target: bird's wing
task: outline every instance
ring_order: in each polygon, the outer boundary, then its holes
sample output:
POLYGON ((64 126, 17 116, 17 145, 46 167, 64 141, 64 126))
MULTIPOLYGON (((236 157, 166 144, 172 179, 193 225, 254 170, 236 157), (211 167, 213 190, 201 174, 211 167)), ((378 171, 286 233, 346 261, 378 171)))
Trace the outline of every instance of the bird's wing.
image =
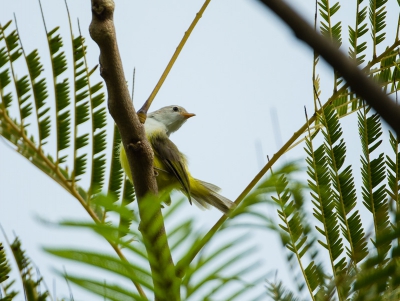
POLYGON ((191 204, 190 189, 190 184, 189 177, 186 170, 185 165, 185 160, 183 156, 179 151, 175 144, 165 135, 159 134, 160 135, 155 135, 150 139, 155 155, 165 166, 167 170, 166 171, 174 175, 180 184, 181 184, 184 191, 187 195, 191 204))

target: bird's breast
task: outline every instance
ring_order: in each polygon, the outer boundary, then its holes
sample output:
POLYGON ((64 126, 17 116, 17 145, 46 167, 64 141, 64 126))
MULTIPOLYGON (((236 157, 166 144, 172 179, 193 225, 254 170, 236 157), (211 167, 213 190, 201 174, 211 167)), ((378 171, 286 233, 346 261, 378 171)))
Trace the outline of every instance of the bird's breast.
POLYGON ((166 128, 164 124, 152 118, 147 118, 145 124, 144 124, 146 135, 149 141, 153 136, 158 135, 166 135, 166 128))

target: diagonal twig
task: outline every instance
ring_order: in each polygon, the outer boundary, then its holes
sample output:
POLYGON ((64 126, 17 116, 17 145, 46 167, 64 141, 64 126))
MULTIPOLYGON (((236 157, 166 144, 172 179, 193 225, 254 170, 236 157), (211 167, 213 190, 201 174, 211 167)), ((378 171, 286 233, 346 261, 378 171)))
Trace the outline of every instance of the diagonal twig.
POLYGON ((211 0, 206 0, 194 19, 188 29, 185 33, 183 37, 167 66, 156 85, 151 94, 142 107, 138 112, 138 115, 141 122, 144 123, 146 119, 148 110, 150 107, 155 97, 163 84, 174 64, 185 44, 197 23, 202 16, 204 12, 211 0))

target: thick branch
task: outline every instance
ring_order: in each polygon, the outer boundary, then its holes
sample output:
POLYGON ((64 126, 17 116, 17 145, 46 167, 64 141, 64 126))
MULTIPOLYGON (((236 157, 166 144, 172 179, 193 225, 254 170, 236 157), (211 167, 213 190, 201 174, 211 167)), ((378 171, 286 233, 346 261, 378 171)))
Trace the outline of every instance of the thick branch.
POLYGON ((114 0, 92 0, 92 21, 89 28, 92 39, 97 43, 100 49, 100 72, 106 83, 108 94, 108 105, 109 111, 117 125, 125 148, 131 171, 138 203, 141 225, 140 229, 142 233, 146 248, 149 257, 157 300, 179 300, 179 286, 176 278, 172 277, 174 268, 167 240, 160 206, 148 206, 145 201, 145 196, 149 194, 157 195, 158 191, 153 166, 153 152, 151 146, 146 138, 144 128, 140 122, 132 103, 127 86, 119 53, 113 20, 114 6, 114 0))
POLYGON ((373 80, 369 78, 358 68, 354 62, 349 59, 341 52, 328 40, 316 32, 313 28, 282 0, 259 0, 264 4, 270 8, 277 15, 292 29, 297 37, 302 40, 310 46, 328 62, 347 82, 356 93, 375 109, 378 114, 400 135, 400 107, 390 100, 390 99, 373 80))

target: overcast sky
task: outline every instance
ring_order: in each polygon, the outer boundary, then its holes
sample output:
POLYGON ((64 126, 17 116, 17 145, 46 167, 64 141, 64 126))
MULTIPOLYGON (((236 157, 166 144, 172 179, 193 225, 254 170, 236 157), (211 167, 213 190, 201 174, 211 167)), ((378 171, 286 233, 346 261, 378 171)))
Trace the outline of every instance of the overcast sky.
MULTIPOLYGON (((272 156, 304 122, 304 105, 312 115, 313 106, 312 85, 312 51, 297 40, 285 25, 255 0, 213 0, 193 32, 176 63, 153 103, 152 110, 168 105, 177 104, 196 114, 171 138, 189 159, 192 176, 221 186, 223 195, 234 201, 266 162, 266 155, 272 156)), ((63 280, 52 273, 52 268, 61 269, 59 261, 41 251, 42 246, 87 246, 108 249, 105 243, 86 233, 45 227, 34 218, 40 216, 56 221, 65 218, 85 218, 86 214, 77 201, 0 139, 0 222, 10 239, 14 237, 13 230, 21 239, 24 247, 41 271, 49 285, 57 278, 57 296, 67 295, 67 289, 63 280)), ((199 0, 143 1, 121 0, 116 2, 115 21, 119 46, 126 77, 130 87, 133 68, 136 68, 136 79, 134 105, 138 109, 150 94, 178 44, 203 2, 199 0)), ((16 14, 23 44, 27 52, 39 47, 45 68, 49 67, 44 31, 38 3, 26 0, 0 1, 0 21, 3 25, 16 14)), ((285 264, 284 253, 276 234, 254 231, 255 241, 261 245, 259 255, 263 262, 265 272, 278 270, 278 277, 289 281, 289 269, 285 264)), ((98 46, 91 41, 88 31, 91 18, 90 1, 70 0, 69 4, 75 35, 79 35, 76 24, 78 18, 88 46, 88 58, 90 66, 97 64, 99 53, 98 46)), ((67 54, 70 50, 66 9, 62 0, 43 0, 42 4, 48 29, 61 26, 67 54)), ((350 129, 346 134, 348 143, 358 141, 349 145, 349 161, 358 164, 360 148, 354 114, 342 124, 350 129)), ((222 214, 217 210, 203 211, 188 204, 186 210, 196 218, 203 229, 209 229, 222 214)), ((332 89, 332 72, 322 61, 317 69, 322 79, 322 102, 330 96, 332 89)), ((315 0, 288 1, 311 23, 314 17, 315 0)), ((388 15, 389 34, 393 33, 397 21, 398 7, 393 0, 388 15)), ((304 152, 301 145, 284 156, 286 161, 305 157, 304 152)), ((355 5, 346 2, 343 7, 348 13, 338 15, 346 20, 353 20, 355 5)), ((75 300, 87 300, 85 292, 73 287, 75 300)), ((344 46, 347 53, 347 23, 343 22, 344 46)), ((50 143, 46 152, 54 153, 55 145, 50 143)), ((75 266, 66 261, 66 270, 73 270, 75 266)), ((393 34, 387 37, 393 41, 393 34)))

